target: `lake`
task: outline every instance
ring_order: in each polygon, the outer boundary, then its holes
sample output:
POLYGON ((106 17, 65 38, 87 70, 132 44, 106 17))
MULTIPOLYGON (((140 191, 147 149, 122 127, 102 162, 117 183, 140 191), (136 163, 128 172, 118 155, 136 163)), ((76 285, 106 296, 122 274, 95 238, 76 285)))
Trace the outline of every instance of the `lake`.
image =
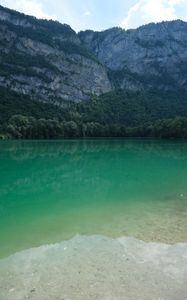
POLYGON ((47 244, 54 243, 69 239, 78 234, 87 235, 104 235, 110 237, 131 236, 142 240, 166 243, 187 242, 187 142, 172 140, 168 141, 135 139, 119 140, 95 140, 35 141, 0 141, 0 257, 4 257, 24 249, 47 244))

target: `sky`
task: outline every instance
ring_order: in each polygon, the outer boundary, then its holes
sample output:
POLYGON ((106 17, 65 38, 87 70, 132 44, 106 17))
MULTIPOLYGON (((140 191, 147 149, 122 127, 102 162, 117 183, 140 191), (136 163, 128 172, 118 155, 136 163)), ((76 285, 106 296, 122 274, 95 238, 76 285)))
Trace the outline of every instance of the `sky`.
POLYGON ((102 30, 116 26, 119 26, 125 29, 136 28, 142 25, 152 22, 157 22, 169 20, 181 19, 187 21, 187 0, 0 0, 0 4, 4 6, 27 14, 36 16, 38 18, 50 19, 57 20, 63 23, 69 24, 74 30, 78 31, 87 29, 102 30))

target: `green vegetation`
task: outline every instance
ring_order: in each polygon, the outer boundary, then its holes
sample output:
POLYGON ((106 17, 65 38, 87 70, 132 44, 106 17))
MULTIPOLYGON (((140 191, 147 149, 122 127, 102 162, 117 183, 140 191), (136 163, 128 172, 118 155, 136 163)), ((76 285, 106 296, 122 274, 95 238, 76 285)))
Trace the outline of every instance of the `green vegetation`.
POLYGON ((181 138, 187 138, 187 96, 185 92, 167 93, 158 94, 154 92, 146 93, 127 93, 120 91, 106 94, 99 97, 94 97, 89 101, 76 104, 67 102, 62 102, 60 107, 50 104, 34 101, 27 96, 21 95, 4 88, 0 88, 0 139, 9 138, 40 139, 65 138, 107 137, 147 137, 170 138, 174 137, 181 138))
POLYGON ((75 43, 67 41, 63 41, 57 40, 56 43, 58 45, 59 49, 63 51, 68 54, 74 54, 84 56, 86 58, 96 61, 98 63, 99 63, 98 59, 84 47, 75 43))
POLYGON ((2 134, 0 135, 0 139, 10 138, 23 139, 47 139, 70 138, 102 137, 141 137, 174 138, 187 138, 187 118, 181 117, 177 117, 173 119, 166 119, 158 121, 153 124, 149 126, 126 127, 121 125, 114 124, 108 125, 103 125, 99 123, 90 122, 84 123, 77 123, 74 121, 65 121, 61 122, 54 119, 36 119, 32 117, 28 117, 21 115, 13 115, 9 120, 8 124, 4 128, 7 130, 2 134))
POLYGON ((36 118, 36 119, 43 118, 50 118, 54 119, 55 118, 59 119, 63 116, 61 110, 60 112, 59 108, 51 104, 44 104, 40 102, 31 100, 30 97, 22 94, 19 94, 10 90, 11 89, 0 88, 0 121, 1 127, 3 124, 3 126, 7 124, 9 119, 14 115, 20 114, 29 117, 27 116, 32 116, 36 118))
POLYGON ((14 26, 14 29, 18 28, 17 29, 18 33, 22 34, 25 30, 30 29, 30 32, 37 34, 38 30, 38 28, 36 31, 34 27, 40 27, 42 31, 43 34, 44 30, 48 36, 58 35, 62 35, 67 38, 75 35, 76 34, 74 30, 72 30, 70 26, 66 24, 61 24, 61 23, 57 21, 49 20, 38 19, 32 16, 29 16, 19 12, 0 6, 1 11, 3 11, 6 13, 11 14, 11 17, 16 20, 18 19, 20 20, 21 19, 26 25, 27 23, 27 27, 16 26, 9 24, 11 23, 3 22, 9 25, 7 26, 14 26))
POLYGON ((21 52, 16 49, 12 49, 8 54, 6 53, 0 52, 0 56, 1 62, 8 64, 15 65, 21 67, 29 68, 33 67, 44 68, 48 68, 55 71, 58 71, 58 69, 47 61, 44 57, 39 55, 37 56, 32 56, 28 54, 21 52))
MULTIPOLYGON (((37 56, 38 57, 33 57, 30 55, 21 54, 17 54, 18 50, 15 51, 14 44, 18 38, 25 38, 40 42, 47 45, 57 49, 63 51, 68 54, 77 54, 98 62, 97 58, 85 48, 77 43, 77 38, 76 34, 69 25, 59 23, 55 21, 41 20, 36 19, 36 18, 24 15, 11 10, 10 12, 12 17, 16 19, 22 20, 28 26, 23 26, 15 25, 9 22, 0 20, 0 25, 4 25, 11 31, 16 33, 17 39, 13 43, 12 48, 9 53, 3 55, 1 52, 2 61, 11 63, 15 60, 15 65, 25 66, 29 64, 31 67, 36 65, 42 67, 51 67, 51 69, 55 68, 46 61, 45 58, 37 56), (33 58, 33 64, 31 63, 33 58), (27 56, 24 58, 23 56, 27 56)), ((5 11, 9 13, 9 9, 4 8, 0 6, 0 9, 5 11)), ((6 46, 6 40, 2 40, 1 43, 5 43, 0 46, 6 46)))
POLYGON ((98 122, 102 124, 118 124, 132 127, 137 126, 150 124, 160 119, 164 119, 175 118, 176 116, 187 117, 187 93, 181 91, 173 92, 163 92, 161 93, 157 91, 147 92, 125 92, 121 90, 117 90, 119 91, 112 92, 102 95, 98 98, 94 98, 90 101, 79 104, 77 109, 82 116, 84 121, 89 122, 98 122))
MULTIPOLYGON (((135 83, 139 83, 140 86, 142 86, 142 89, 148 85, 153 85, 156 89, 159 85, 163 91, 164 90, 163 85, 171 87, 170 88, 170 90, 174 91, 178 89, 179 88, 176 81, 172 77, 163 67, 160 67, 158 63, 156 65, 153 61, 150 65, 151 66, 157 70, 158 74, 156 75, 151 74, 153 75, 147 74, 149 75, 143 74, 139 74, 132 72, 126 67, 120 70, 108 70, 108 75, 110 80, 115 88, 118 89, 122 86, 124 79, 125 78, 129 80, 129 82, 135 83)), ((178 65, 181 70, 181 76, 182 74, 185 78, 186 76, 186 71, 187 69, 185 65, 179 64, 178 65)))
POLYGON ((8 54, 1 51, 0 52, 0 75, 10 78, 10 74, 13 75, 20 75, 37 77, 44 81, 45 82, 49 82, 51 81, 45 73, 45 69, 49 69, 56 74, 60 73, 59 72, 58 68, 53 65, 47 61, 44 57, 39 55, 37 56, 32 56, 25 53, 20 52, 14 49, 12 49, 8 54), (43 72, 37 70, 34 68, 43 69, 43 72))

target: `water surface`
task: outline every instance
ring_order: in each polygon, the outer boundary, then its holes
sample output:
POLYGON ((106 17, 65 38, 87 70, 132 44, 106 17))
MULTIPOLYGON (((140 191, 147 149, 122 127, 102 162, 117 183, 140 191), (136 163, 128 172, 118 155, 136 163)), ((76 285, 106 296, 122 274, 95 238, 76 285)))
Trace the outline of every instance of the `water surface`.
POLYGON ((187 143, 182 141, 126 140, 89 140, 85 141, 0 141, 0 258, 21 250, 49 243, 53 243, 72 238, 77 234, 83 234, 87 235, 100 234, 113 237, 126 236, 132 236, 142 240, 168 243, 187 242, 187 143))

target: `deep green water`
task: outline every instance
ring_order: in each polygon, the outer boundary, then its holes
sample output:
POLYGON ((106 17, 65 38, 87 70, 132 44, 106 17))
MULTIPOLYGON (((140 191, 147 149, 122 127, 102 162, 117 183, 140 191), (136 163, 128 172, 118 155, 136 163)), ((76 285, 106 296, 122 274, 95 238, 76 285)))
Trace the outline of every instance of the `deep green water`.
POLYGON ((102 234, 115 237, 122 236, 133 236, 146 241, 167 242, 165 243, 187 242, 187 143, 182 141, 126 140, 90 140, 86 141, 0 141, 0 257, 6 256, 20 250, 44 244, 58 242, 72 237, 77 234, 102 234))

